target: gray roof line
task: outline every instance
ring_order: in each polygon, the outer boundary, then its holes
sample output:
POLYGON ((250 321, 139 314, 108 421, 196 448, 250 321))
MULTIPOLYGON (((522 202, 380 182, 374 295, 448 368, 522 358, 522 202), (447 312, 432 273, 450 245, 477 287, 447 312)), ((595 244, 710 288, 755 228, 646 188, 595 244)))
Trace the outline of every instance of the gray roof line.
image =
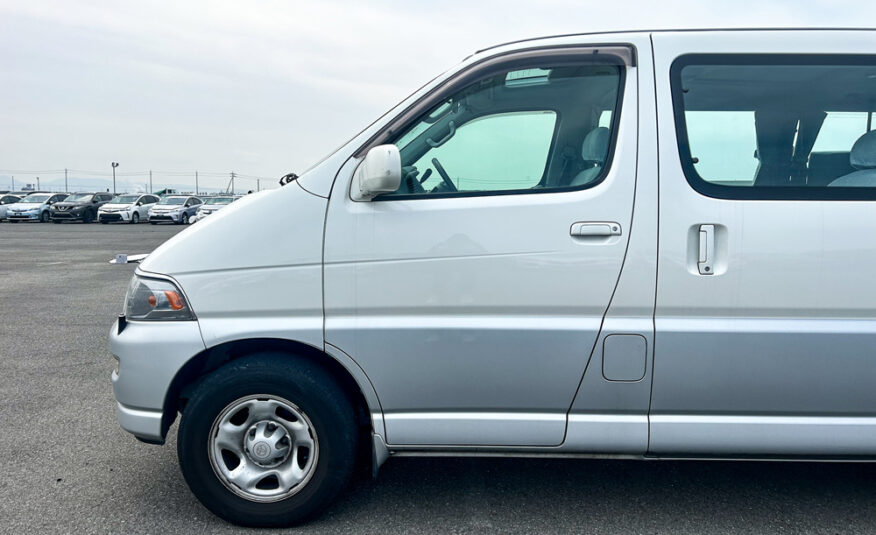
POLYGON ((682 32, 722 32, 763 31, 876 31, 876 28, 856 27, 752 27, 748 28, 742 27, 733 27, 731 28, 695 28, 673 29, 667 28, 659 29, 624 30, 585 32, 551 35, 515 40, 498 44, 477 50, 473 54, 477 54, 504 46, 527 42, 558 38, 594 35, 602 35, 636 33, 659 33, 682 32))

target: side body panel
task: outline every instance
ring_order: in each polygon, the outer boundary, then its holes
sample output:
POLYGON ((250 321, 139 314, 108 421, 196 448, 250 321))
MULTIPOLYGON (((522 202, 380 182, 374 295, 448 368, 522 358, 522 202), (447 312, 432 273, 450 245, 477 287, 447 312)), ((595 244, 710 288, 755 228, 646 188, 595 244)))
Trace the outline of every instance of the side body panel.
POLYGON ((363 202, 353 202, 349 196, 350 180, 359 160, 349 160, 337 176, 329 203, 325 242, 326 341, 348 353, 372 380, 384 412, 389 445, 450 446, 556 446, 564 442, 566 416, 597 337, 623 263, 631 221, 636 174, 638 73, 633 67, 627 73, 618 142, 610 172, 604 182, 589 190, 553 193, 363 202), (591 241, 576 240, 568 234, 575 221, 617 221, 623 235, 591 241))
POLYGON ((326 200, 306 192, 295 183, 281 189, 267 192, 239 200, 199 224, 176 235, 149 256, 140 266, 141 271, 171 274, 180 283, 198 317, 205 344, 208 348, 221 343, 246 338, 278 338, 299 341, 323 350, 322 317, 322 270, 321 266, 322 234, 326 200), (189 254, 174 254, 183 249, 189 254))
POLYGON ((687 183, 680 164, 670 88, 670 66, 678 56, 689 53, 786 54, 858 54, 876 51, 876 32, 779 31, 775 32, 697 32, 654 34, 660 149, 660 220, 655 355, 650 451, 655 454, 726 455, 873 455, 876 451, 872 418, 876 409, 876 288, 873 282, 876 259, 876 208, 872 202, 838 201, 731 200, 702 196, 687 183), (713 275, 700 275, 697 266, 697 240, 699 225, 715 224, 715 267, 713 275))
POLYGON ((567 434, 563 447, 564 451, 629 454, 645 454, 648 442, 648 415, 653 367, 654 331, 653 317, 656 288, 658 185, 657 178, 657 156, 656 113, 653 95, 653 69, 650 40, 645 33, 636 42, 638 54, 639 111, 637 164, 633 218, 624 265, 583 378, 570 411, 567 434), (638 366, 638 372, 610 380, 606 374, 606 366, 612 365, 612 361, 638 366), (612 341, 634 342, 616 344, 612 341))

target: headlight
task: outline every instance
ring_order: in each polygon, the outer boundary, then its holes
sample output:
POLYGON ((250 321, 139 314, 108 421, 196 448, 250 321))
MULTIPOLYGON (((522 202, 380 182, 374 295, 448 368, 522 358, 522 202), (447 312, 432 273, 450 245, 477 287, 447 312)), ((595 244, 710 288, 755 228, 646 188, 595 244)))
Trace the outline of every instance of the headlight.
POLYGON ((125 300, 125 313, 128 320, 161 320, 168 321, 193 320, 194 316, 181 291, 170 281, 140 277, 135 275, 131 280, 125 300))

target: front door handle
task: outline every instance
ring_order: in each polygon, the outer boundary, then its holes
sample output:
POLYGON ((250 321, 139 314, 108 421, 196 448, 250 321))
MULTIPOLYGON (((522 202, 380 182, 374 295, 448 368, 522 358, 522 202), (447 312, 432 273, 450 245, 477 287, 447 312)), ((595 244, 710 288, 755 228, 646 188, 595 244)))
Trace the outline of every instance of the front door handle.
POLYGON ((715 253, 715 226, 712 224, 702 224, 699 228, 699 236, 698 259, 697 263, 699 274, 704 275, 710 275, 714 274, 713 265, 715 253))
POLYGON ((594 237, 594 238, 616 236, 621 235, 622 233, 620 224, 613 222, 576 222, 571 227, 570 232, 570 236, 583 238, 594 237))

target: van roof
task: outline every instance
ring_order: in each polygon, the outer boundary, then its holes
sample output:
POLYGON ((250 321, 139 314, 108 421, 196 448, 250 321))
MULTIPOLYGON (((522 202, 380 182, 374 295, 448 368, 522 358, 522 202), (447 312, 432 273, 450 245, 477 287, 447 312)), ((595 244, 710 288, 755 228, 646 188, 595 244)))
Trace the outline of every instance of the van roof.
POLYGON ((876 28, 854 27, 753 27, 749 28, 741 27, 731 28, 675 28, 623 30, 607 31, 583 32, 551 35, 515 40, 494 45, 475 51, 474 54, 479 54, 486 51, 510 45, 549 39, 593 35, 631 34, 640 33, 666 33, 689 32, 746 32, 755 31, 759 32, 774 31, 876 31, 876 28))

